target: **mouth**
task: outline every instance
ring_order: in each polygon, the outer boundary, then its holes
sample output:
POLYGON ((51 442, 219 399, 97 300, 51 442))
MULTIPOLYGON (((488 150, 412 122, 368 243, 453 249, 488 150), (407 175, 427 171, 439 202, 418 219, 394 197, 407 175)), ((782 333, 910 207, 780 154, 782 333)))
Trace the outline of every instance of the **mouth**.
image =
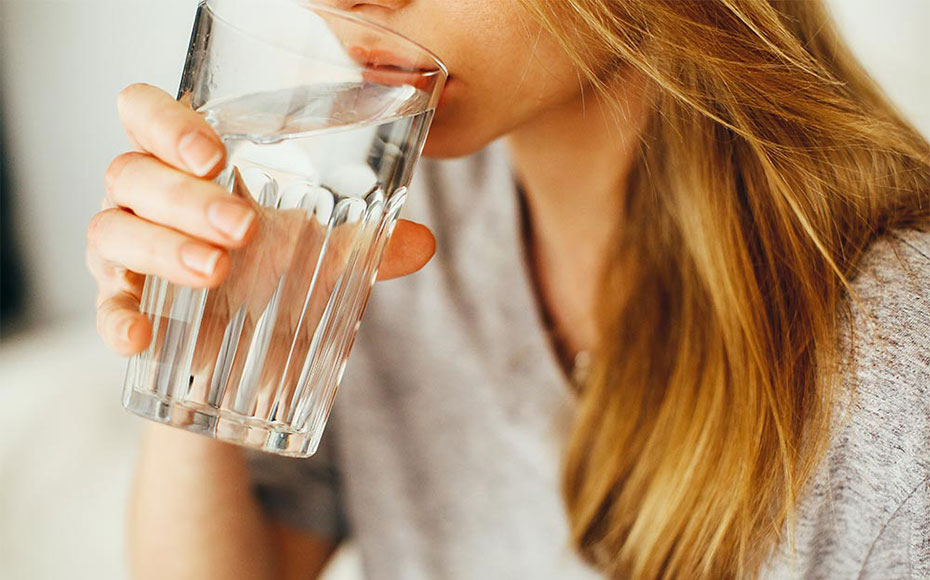
POLYGON ((430 91, 437 78, 446 70, 433 61, 427 62, 420 62, 402 57, 388 51, 355 46, 348 49, 348 55, 364 69, 363 75, 366 80, 393 86, 409 85, 421 90, 430 91))
POLYGON ((350 57, 363 67, 377 71, 427 75, 431 73, 440 73, 443 69, 435 63, 425 63, 405 58, 385 50, 371 49, 358 46, 349 48, 348 53, 350 57))

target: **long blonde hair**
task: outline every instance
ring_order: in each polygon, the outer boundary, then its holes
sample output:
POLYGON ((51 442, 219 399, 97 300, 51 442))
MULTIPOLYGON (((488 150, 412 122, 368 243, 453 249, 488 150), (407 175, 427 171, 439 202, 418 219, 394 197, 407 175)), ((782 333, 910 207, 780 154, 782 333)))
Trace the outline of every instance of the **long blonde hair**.
POLYGON ((579 411, 564 463, 564 495, 574 541, 580 553, 611 576, 636 579, 753 577, 791 527, 792 511, 827 445, 831 415, 849 358, 840 344, 849 310, 849 282, 866 247, 888 229, 925 225, 930 211, 930 145, 898 115, 841 42, 824 7, 819 1, 735 0, 524 0, 545 28, 554 33, 591 86, 610 99, 612 81, 625 70, 638 70, 657 88, 653 110, 625 190, 624 208, 599 301, 602 338, 591 377, 581 392, 579 411))

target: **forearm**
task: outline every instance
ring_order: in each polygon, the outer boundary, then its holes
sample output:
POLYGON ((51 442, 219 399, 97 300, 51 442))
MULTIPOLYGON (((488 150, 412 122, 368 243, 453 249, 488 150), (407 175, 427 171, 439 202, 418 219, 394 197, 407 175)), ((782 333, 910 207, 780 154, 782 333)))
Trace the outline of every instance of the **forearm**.
POLYGON ((244 456, 240 448, 179 430, 154 424, 146 426, 130 506, 128 539, 132 577, 141 580, 151 579, 168 580, 185 578, 248 579, 272 578, 277 577, 269 529, 251 492, 250 481, 244 456))

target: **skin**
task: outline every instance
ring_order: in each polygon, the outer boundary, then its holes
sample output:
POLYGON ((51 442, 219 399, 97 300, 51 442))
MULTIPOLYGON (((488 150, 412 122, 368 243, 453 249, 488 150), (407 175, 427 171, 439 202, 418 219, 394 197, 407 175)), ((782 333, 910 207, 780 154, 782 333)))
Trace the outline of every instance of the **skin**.
MULTIPOLYGON (((593 346, 597 335, 592 308, 602 259, 621 204, 617 189, 627 171, 644 115, 642 83, 630 76, 623 81, 621 123, 612 123, 605 107, 584 86, 568 58, 549 35, 538 28, 517 0, 386 0, 374 2, 328 2, 392 28, 430 48, 446 63, 452 75, 425 148, 426 156, 451 157, 471 153, 498 137, 506 137, 515 174, 523 185, 530 217, 530 256, 537 272, 540 297, 572 351, 593 346)), ((144 275, 152 273, 193 288, 220 285, 230 269, 230 251, 245 247, 256 234, 255 210, 209 181, 222 169, 224 152, 219 139, 202 118, 159 89, 146 85, 133 85, 120 92, 117 109, 134 150, 116 158, 105 173, 106 198, 88 226, 87 265, 98 284, 97 329, 106 344, 124 356, 141 351, 150 341, 151 325, 138 311, 144 275)), ((247 468, 239 448, 151 423, 146 427, 130 509, 129 540, 131 567, 136 578, 303 578, 315 576, 335 548, 330 542, 264 519, 249 490, 247 468)), ((409 274, 423 267, 435 252, 435 238, 425 226, 400 220, 381 264, 379 281, 409 274)))

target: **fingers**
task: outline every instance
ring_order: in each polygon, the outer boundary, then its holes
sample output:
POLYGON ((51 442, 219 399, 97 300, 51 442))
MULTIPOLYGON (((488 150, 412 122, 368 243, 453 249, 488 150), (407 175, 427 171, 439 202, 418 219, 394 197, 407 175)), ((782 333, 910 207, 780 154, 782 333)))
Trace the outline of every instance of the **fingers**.
POLYGON ((117 106, 120 119, 131 140, 140 148, 178 169, 200 177, 208 177, 216 174, 222 166, 226 151, 219 138, 203 117, 158 88, 142 83, 128 86, 119 94, 117 106))
POLYGON ((116 158, 108 168, 105 179, 107 195, 113 205, 127 208, 137 215, 149 221, 167 226, 218 245, 234 248, 244 245, 254 228, 256 213, 245 201, 229 194, 220 186, 210 181, 194 177, 165 165, 152 156, 139 153, 127 153, 116 158))
POLYGON ((396 223, 395 228, 384 254, 379 270, 378 280, 386 280, 411 274, 424 266, 431 258, 435 252, 436 242, 432 233, 426 226, 407 220, 401 219, 396 223))
POLYGON ((96 320, 98 333, 103 339, 106 345, 120 354, 127 356, 140 352, 147 347, 151 339, 151 324, 145 316, 139 313, 139 302, 136 296, 128 292, 120 292, 115 295, 103 298, 99 301, 96 320))
MULTIPOLYGON (((147 221, 122 209, 113 208, 102 211, 94 217, 88 229, 88 264, 101 289, 97 311, 97 330, 110 348, 126 356, 142 351, 151 341, 151 322, 138 309, 143 273, 156 275, 178 284, 194 287, 216 287, 228 275, 230 260, 226 251, 173 230, 147 221)), ((413 273, 426 264, 435 252, 435 240, 428 227, 405 220, 399 220, 383 258, 378 280, 385 280, 413 273)))
POLYGON ((95 215, 88 228, 88 264, 97 281, 105 281, 108 276, 107 270, 115 264, 134 272, 157 275, 181 285, 199 288, 215 287, 227 276, 231 260, 226 251, 173 230, 150 222, 119 209, 107 209, 95 215))

